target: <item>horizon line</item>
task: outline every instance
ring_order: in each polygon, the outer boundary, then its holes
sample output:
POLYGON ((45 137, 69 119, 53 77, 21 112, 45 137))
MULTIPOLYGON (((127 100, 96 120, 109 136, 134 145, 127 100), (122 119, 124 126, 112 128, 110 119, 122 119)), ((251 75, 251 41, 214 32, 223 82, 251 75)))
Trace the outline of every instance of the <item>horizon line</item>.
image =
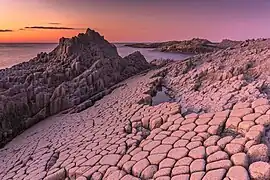
MULTIPOLYGON (((0 42, 0 44, 57 44, 60 42, 0 42)), ((115 41, 111 41, 113 42, 107 41, 110 43, 127 43, 125 44, 132 43, 153 43, 164 42, 173 41, 171 40, 167 40, 169 41, 137 41, 129 42, 115 41)), ((181 41, 183 40, 172 40, 174 41, 181 41)))
MULTIPOLYGON (((113 44, 117 43, 121 44, 122 42, 122 44, 135 43, 159 43, 163 42, 178 41, 186 41, 194 39, 195 38, 188 38, 186 39, 171 40, 155 41, 125 41, 127 42, 119 41, 108 41, 107 39, 108 42, 113 44)), ((57 44, 60 42, 58 41, 54 42, 0 42, 0 44, 57 44)), ((250 38, 243 40, 239 40, 227 38, 222 39, 218 41, 213 41, 205 38, 201 38, 201 37, 198 39, 205 39, 211 42, 216 43, 221 42, 223 40, 241 41, 251 40, 256 39, 254 40, 261 39, 270 39, 270 37, 264 37, 250 38)), ((199 37, 194 37, 197 38, 199 37)))

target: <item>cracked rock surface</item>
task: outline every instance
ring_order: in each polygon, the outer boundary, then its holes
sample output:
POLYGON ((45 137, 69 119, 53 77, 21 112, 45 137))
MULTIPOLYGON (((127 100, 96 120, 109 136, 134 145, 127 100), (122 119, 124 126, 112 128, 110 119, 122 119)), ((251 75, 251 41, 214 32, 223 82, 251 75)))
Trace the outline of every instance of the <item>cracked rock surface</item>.
POLYGON ((269 178, 270 167, 269 162, 269 148, 264 142, 264 135, 266 127, 270 123, 269 116, 268 99, 258 99, 249 104, 237 104, 232 109, 218 112, 197 114, 193 113, 185 116, 181 115, 180 106, 176 103, 163 103, 156 106, 149 106, 151 98, 147 93, 157 85, 160 80, 157 71, 152 71, 146 74, 140 75, 124 81, 125 85, 116 89, 110 94, 97 101, 95 105, 81 112, 72 114, 61 114, 48 118, 25 131, 8 144, 0 152, 0 179, 105 179, 119 179, 123 180, 136 179, 190 179, 194 180, 201 179, 205 180, 209 179, 265 179, 269 178), (264 112, 258 110, 268 106, 264 112))

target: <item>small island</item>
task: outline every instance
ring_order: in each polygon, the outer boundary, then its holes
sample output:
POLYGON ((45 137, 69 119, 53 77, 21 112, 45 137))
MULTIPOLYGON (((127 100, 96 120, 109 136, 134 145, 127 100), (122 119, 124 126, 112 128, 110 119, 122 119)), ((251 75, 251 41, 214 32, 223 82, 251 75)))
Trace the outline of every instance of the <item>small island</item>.
POLYGON ((197 38, 194 38, 190 40, 178 41, 159 42, 155 43, 140 43, 126 44, 125 46, 136 48, 150 48, 163 52, 173 52, 182 53, 195 54, 206 53, 221 50, 221 49, 232 48, 242 43, 241 41, 236 41, 225 39, 218 43, 209 41, 209 40, 197 38))

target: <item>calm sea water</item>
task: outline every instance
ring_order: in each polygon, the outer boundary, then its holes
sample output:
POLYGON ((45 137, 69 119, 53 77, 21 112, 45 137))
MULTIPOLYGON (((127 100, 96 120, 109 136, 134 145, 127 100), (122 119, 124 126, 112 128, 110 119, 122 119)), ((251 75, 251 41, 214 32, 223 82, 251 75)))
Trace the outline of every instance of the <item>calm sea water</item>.
POLYGON ((6 68, 19 63, 26 61, 28 61, 36 56, 38 53, 43 52, 49 52, 53 50, 57 45, 58 44, 32 44, 28 43, 26 44, 0 44, 0 69, 6 68))
MULTIPOLYGON (((11 66, 22 62, 27 61, 35 57, 38 53, 43 52, 49 52, 53 50, 57 45, 58 44, 1 44, 0 42, 0 69, 6 68, 11 66)), ((190 56, 190 55, 183 54, 177 53, 167 53, 155 51, 152 49, 147 49, 135 48, 127 47, 122 43, 117 43, 119 44, 115 44, 117 48, 119 55, 123 57, 127 55, 136 51, 140 51, 145 57, 149 62, 155 59, 167 59, 182 60, 190 56)))
POLYGON ((136 51, 140 51, 144 56, 148 62, 149 62, 155 59, 166 59, 181 60, 185 59, 191 56, 192 55, 177 53, 161 52, 153 50, 155 49, 143 48, 133 48, 125 46, 124 45, 126 44, 122 43, 117 43, 119 44, 115 44, 118 50, 119 55, 123 57, 136 51))

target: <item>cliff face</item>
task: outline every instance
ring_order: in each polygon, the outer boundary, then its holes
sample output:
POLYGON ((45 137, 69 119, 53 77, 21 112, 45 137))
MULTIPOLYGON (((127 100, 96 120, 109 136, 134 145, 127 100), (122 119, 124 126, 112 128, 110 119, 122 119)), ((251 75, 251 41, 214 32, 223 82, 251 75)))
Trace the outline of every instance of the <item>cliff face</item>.
POLYGON ((14 66, 8 69, 0 70, 0 146, 17 134, 46 117, 67 109, 79 107, 82 109, 91 105, 95 99, 99 98, 105 95, 112 86, 125 79, 149 68, 150 66, 139 52, 134 53, 128 57, 122 58, 118 55, 116 47, 108 42, 98 33, 88 28, 85 34, 81 34, 72 38, 61 38, 57 47, 51 53, 40 53, 32 60, 14 66))

